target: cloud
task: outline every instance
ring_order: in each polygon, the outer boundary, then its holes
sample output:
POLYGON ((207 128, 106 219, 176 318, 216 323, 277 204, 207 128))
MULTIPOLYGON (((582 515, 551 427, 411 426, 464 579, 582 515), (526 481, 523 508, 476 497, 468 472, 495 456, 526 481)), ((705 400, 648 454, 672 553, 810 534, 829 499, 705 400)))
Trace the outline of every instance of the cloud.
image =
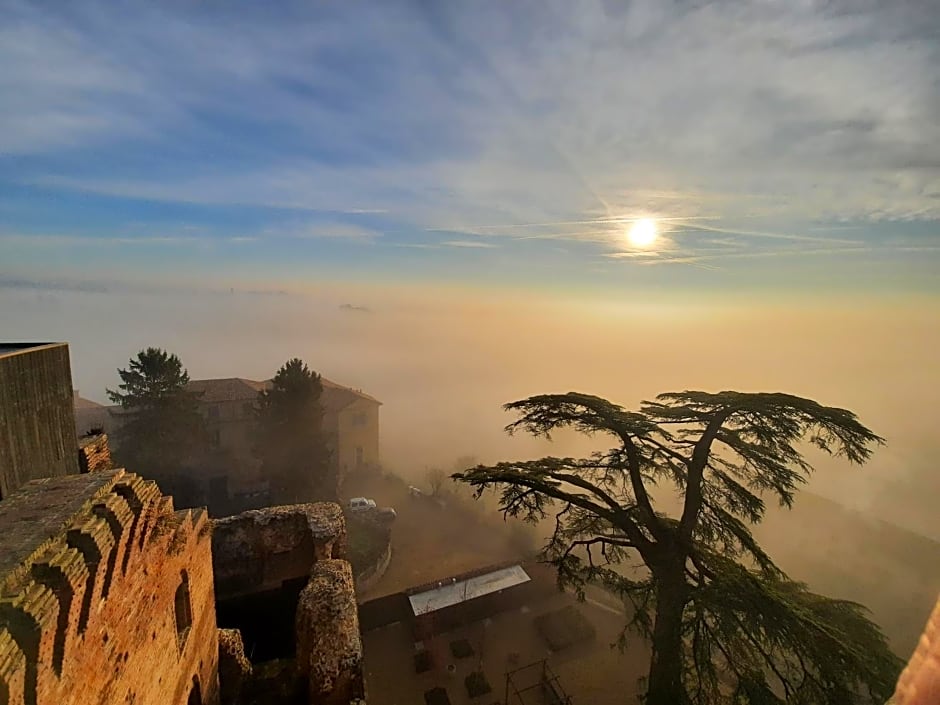
POLYGON ((381 233, 373 229, 350 223, 332 222, 315 222, 310 224, 281 226, 269 228, 264 231, 265 236, 274 237, 318 238, 339 239, 353 241, 370 241, 381 236, 381 233))
POLYGON ((93 1, 71 7, 5 3, 0 32, 0 99, 12 108, 0 116, 0 152, 19 154, 16 171, 0 165, 0 179, 58 193, 73 192, 234 212, 245 207, 270 209, 272 221, 260 236, 376 240, 419 249, 473 242, 475 237, 587 242, 607 253, 621 242, 624 224, 637 217, 658 217, 674 240, 702 255, 698 231, 733 235, 737 246, 774 249, 773 239, 826 246, 870 243, 870 234, 854 238, 814 230, 821 222, 902 222, 940 219, 940 140, 937 37, 940 22, 929 1, 740 3, 727 0, 699 3, 637 0, 618 8, 599 0, 557 0, 530 6, 483 1, 470 7, 397 3, 364 11, 354 6, 296 5, 282 11, 153 5, 131 12, 93 1), (407 235, 431 229, 453 239, 438 243, 409 243, 407 235))
POLYGON ((37 246, 42 247, 84 247, 145 246, 154 245, 204 247, 210 246, 214 243, 241 243, 256 242, 259 238, 255 236, 222 236, 211 239, 190 235, 186 236, 170 235, 131 234, 119 236, 105 236, 62 233, 10 233, 0 232, 0 244, 37 246))
POLYGON ((478 248, 483 249, 487 249, 498 248, 499 246, 491 242, 460 240, 443 241, 441 244, 446 246, 460 248, 469 248, 474 249, 478 248))

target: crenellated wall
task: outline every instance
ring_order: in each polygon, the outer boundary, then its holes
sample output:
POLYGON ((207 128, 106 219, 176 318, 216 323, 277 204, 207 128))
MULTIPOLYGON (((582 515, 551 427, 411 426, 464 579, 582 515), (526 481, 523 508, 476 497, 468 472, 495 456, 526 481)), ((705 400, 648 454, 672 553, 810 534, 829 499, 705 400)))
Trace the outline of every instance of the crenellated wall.
POLYGON ((99 433, 84 436, 79 439, 79 468, 82 473, 107 471, 112 470, 113 466, 108 437, 105 433, 99 433))
POLYGON ((165 705, 218 704, 218 653, 209 522, 203 510, 174 512, 171 498, 163 496, 155 484, 121 470, 33 481, 0 502, 0 703, 7 705, 165 705))

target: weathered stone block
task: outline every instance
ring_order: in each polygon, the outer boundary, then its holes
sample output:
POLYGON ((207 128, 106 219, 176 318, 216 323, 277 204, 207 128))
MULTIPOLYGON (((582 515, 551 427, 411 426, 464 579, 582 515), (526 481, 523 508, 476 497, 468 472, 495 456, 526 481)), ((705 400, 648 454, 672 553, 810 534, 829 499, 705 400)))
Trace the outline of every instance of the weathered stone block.
POLYGON ((213 556, 217 598, 222 599, 279 588, 283 582, 308 576, 314 561, 333 558, 337 548, 345 546, 346 538, 345 521, 340 507, 333 503, 310 503, 274 507, 247 511, 237 515, 214 520, 213 535, 213 556))
POLYGON ((235 629, 218 629, 219 651, 219 673, 221 701, 224 705, 237 705, 240 701, 240 697, 243 686, 252 674, 252 665, 245 656, 243 642, 240 632, 235 629))
POLYGON ((307 682, 309 702, 313 705, 344 705, 365 695, 362 667, 362 650, 352 572, 348 562, 340 560, 326 560, 315 563, 308 585, 301 594, 296 613, 297 670, 307 682))

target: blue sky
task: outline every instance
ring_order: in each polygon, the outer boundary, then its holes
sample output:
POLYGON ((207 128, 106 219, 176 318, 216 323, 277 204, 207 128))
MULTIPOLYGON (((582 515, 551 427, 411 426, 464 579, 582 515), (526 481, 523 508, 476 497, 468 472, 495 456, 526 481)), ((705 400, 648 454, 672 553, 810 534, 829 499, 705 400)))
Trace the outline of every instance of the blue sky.
POLYGON ((564 0, 559 2, 27 3, 0 1, 0 286, 197 281, 210 286, 302 286, 323 280, 448 283, 470 287, 578 290, 815 291, 937 293, 940 276, 940 16, 931 0, 702 2, 564 0), (632 248, 624 234, 635 218, 656 218, 661 235, 653 249, 632 248))

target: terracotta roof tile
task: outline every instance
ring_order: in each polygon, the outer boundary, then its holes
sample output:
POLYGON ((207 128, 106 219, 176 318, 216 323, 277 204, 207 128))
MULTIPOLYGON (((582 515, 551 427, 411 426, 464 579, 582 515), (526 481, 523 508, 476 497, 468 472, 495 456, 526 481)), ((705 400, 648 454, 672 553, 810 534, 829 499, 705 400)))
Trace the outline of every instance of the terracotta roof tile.
MULTIPOLYGON (((227 401, 251 401, 263 390, 270 388, 271 380, 260 381, 238 378, 225 378, 221 379, 192 380, 187 387, 190 391, 200 394, 200 401, 207 403, 215 403, 227 401)), ((323 389, 322 403, 326 411, 338 411, 358 400, 363 400, 378 404, 382 404, 378 400, 362 391, 343 386, 325 378, 321 378, 323 389)))

